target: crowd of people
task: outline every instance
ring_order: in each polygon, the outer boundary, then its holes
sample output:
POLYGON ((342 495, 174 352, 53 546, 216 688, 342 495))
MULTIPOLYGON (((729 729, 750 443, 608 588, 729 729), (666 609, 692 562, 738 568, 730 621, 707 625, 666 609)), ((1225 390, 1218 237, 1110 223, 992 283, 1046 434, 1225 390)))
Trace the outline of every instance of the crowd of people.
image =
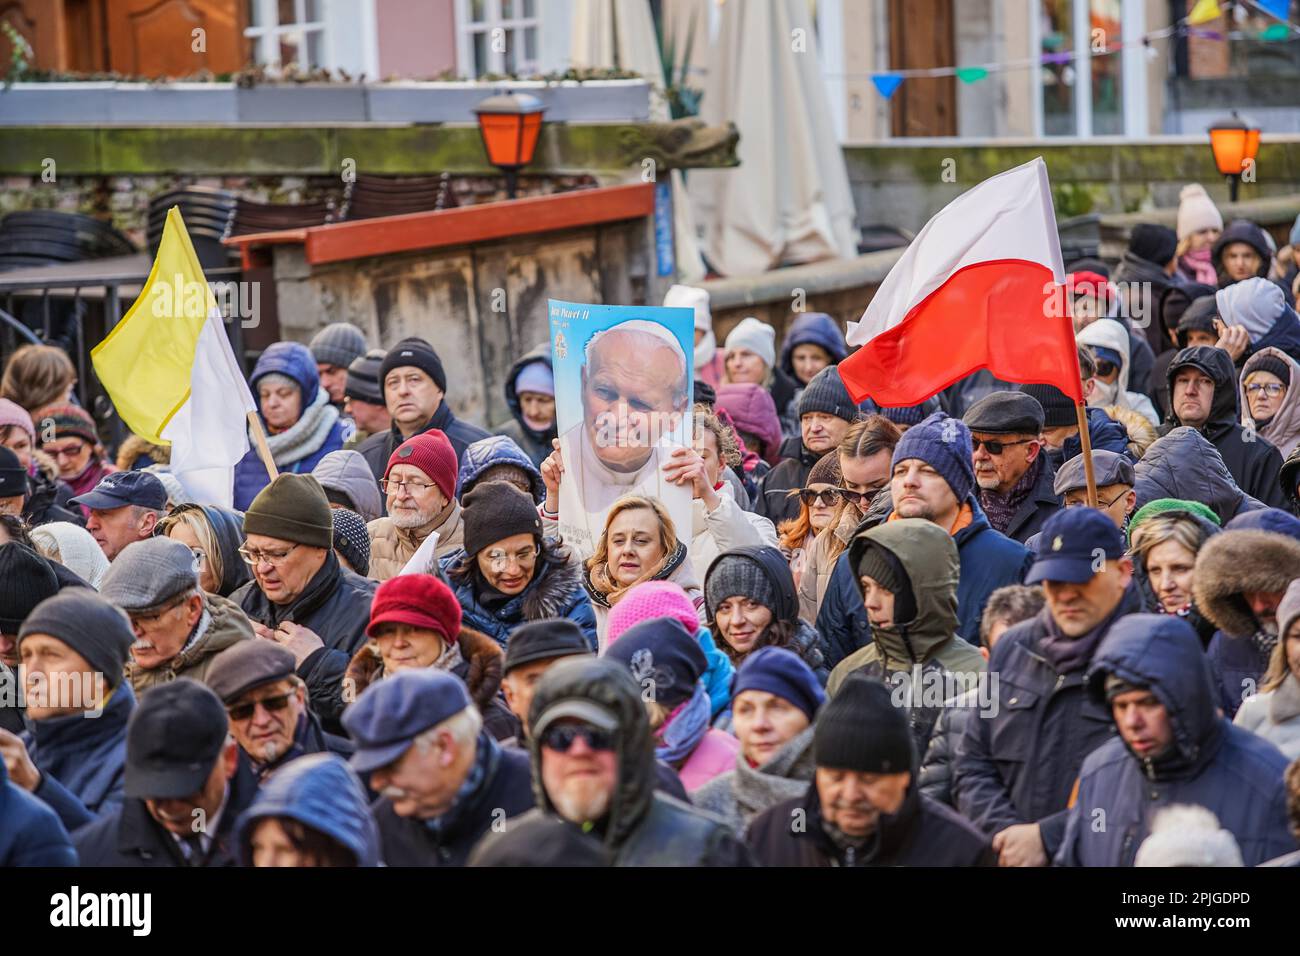
POLYGON ((820 312, 792 315, 779 347, 772 325, 747 317, 717 343, 706 291, 676 285, 664 303, 695 310, 693 441, 662 466, 693 498, 690 527, 679 527, 658 497, 630 493, 613 502, 591 547, 579 548, 558 533, 560 490, 575 478, 560 453, 550 346, 543 342, 513 363, 503 395, 512 417, 489 430, 454 415, 440 350, 418 337, 381 349, 348 323, 328 324, 307 344, 279 341, 261 353, 249 378, 277 475, 253 445, 233 473, 233 508, 191 499, 164 449, 134 435, 109 453, 96 420, 77 403, 75 364, 56 346, 26 345, 5 358, 0 407, 0 865, 146 866, 963 866, 1300 865, 1300 330, 1296 242, 1280 249, 1258 224, 1224 221, 1202 188, 1185 188, 1175 229, 1140 224, 1116 269, 1097 259, 1071 263, 1067 292, 1078 345, 1090 463, 1074 402, 1054 386, 1010 384, 976 371, 915 408, 853 401, 836 366, 849 352, 839 320, 820 312))

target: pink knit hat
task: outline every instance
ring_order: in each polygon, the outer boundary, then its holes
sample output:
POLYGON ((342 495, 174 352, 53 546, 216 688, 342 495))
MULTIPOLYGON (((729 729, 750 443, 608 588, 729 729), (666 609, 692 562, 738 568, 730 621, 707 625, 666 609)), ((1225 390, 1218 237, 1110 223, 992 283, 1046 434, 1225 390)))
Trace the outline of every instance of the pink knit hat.
POLYGON ((35 431, 32 419, 29 413, 19 405, 7 399, 0 399, 0 432, 14 425, 22 427, 28 435, 31 442, 35 445, 35 431))
POLYGON ((671 618, 681 623, 692 636, 697 635, 700 625, 695 607, 691 599, 679 584, 665 580, 643 582, 630 589, 610 611, 607 627, 608 641, 612 642, 631 627, 643 621, 660 618, 671 618))

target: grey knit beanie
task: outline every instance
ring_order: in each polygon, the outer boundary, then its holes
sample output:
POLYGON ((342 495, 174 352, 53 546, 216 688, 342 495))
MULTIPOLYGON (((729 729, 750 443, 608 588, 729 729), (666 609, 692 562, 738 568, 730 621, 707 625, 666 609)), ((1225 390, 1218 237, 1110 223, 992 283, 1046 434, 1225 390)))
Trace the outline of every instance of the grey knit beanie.
POLYGON ((367 346, 365 337, 361 330, 348 322, 338 322, 325 326, 311 340, 308 347, 317 364, 328 364, 347 369, 354 360, 366 352, 367 346))
POLYGON ((778 599, 772 583, 763 569, 756 561, 741 555, 723 555, 710 569, 705 582, 705 596, 709 619, 715 620, 717 609, 724 600, 739 595, 749 598, 768 607, 774 607, 778 599))

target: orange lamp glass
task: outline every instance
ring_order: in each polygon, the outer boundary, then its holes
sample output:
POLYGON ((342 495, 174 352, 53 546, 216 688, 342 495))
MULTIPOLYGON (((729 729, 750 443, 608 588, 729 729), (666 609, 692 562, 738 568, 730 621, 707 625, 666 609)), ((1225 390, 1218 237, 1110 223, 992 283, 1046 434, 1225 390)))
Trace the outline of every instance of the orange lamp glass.
POLYGON ((475 108, 486 153, 490 163, 504 171, 506 177, 508 195, 514 199, 516 172, 532 161, 540 133, 545 107, 537 97, 519 93, 493 95, 475 108))
POLYGON ((1234 109, 1230 117, 1216 122, 1209 130, 1211 147, 1219 173, 1229 178, 1232 201, 1236 201, 1238 185, 1244 170, 1257 156, 1260 140, 1260 130, 1253 124, 1241 118, 1234 109))

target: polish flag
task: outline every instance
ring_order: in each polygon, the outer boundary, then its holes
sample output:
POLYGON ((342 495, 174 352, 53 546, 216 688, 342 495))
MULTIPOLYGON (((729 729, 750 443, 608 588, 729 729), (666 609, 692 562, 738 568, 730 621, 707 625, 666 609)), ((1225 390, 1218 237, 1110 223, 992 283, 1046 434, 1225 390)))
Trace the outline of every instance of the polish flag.
POLYGON ((1064 272, 1045 162, 1040 158, 995 176, 959 196, 928 221, 883 281, 859 322, 849 324, 848 345, 862 347, 839 364, 842 379, 855 402, 869 397, 882 407, 914 406, 974 371, 987 367, 999 379, 1022 384, 1052 384, 1081 404, 1083 398, 1073 326, 1062 290, 1064 272))

